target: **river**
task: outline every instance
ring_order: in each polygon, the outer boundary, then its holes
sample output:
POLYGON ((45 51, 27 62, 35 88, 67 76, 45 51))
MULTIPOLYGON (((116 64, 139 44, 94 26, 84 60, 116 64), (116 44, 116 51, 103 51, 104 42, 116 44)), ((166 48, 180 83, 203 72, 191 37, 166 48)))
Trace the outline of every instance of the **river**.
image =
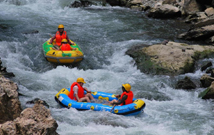
MULTIPOLYGON (((175 82, 187 75, 196 82, 204 73, 197 69, 194 73, 190 73, 173 77, 161 75, 162 76, 144 74, 137 69, 133 59, 124 53, 133 45, 144 44, 150 45, 167 40, 179 42, 185 42, 180 40, 176 39, 177 35, 187 30, 188 26, 183 23, 179 20, 166 20, 152 19, 147 17, 144 12, 138 12, 126 8, 105 6, 104 8, 100 5, 84 8, 70 8, 66 7, 72 2, 68 0, 0 0, 0 56, 2 61, 8 72, 12 72, 16 75, 12 80, 18 84, 20 96, 20 100, 23 108, 30 107, 26 102, 35 98, 39 98, 45 101, 49 104, 52 115, 58 124, 57 132, 61 135, 165 135, 212 135, 214 132, 214 108, 212 100, 203 100, 198 98, 198 94, 205 88, 198 88, 194 91, 178 90, 174 89, 175 82), (90 90, 103 91, 118 94, 121 92, 121 85, 125 83, 130 83, 135 97, 145 101, 146 107, 143 113, 137 116, 130 116, 130 117, 114 115, 107 112, 81 111, 72 108, 68 109, 62 108, 55 102, 54 97, 57 92, 63 88, 68 88, 79 77, 83 77, 86 82, 85 86, 90 90), (42 44, 48 39, 56 33, 58 24, 63 24, 68 34, 69 38, 76 42, 81 48, 85 55, 85 59, 77 66, 57 66, 46 61, 42 52, 42 44), (38 33, 30 34, 23 34, 33 32, 38 31, 38 33)), ((214 58, 202 61, 210 61, 214 62, 214 58)))

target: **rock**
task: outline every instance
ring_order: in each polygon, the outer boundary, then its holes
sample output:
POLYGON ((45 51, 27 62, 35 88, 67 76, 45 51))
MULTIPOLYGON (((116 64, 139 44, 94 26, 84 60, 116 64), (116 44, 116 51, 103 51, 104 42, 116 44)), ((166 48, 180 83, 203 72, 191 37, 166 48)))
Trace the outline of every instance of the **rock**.
POLYGON ((207 69, 207 68, 212 66, 212 62, 208 62, 208 63, 204 65, 201 67, 201 71, 203 71, 207 69))
POLYGON ((164 0, 162 4, 168 4, 173 5, 177 3, 177 0, 164 0))
POLYGON ((214 69, 212 68, 211 67, 211 71, 210 74, 211 72, 211 77, 214 77, 214 69))
POLYGON ((207 17, 198 22, 193 25, 192 24, 192 29, 200 28, 206 26, 208 26, 214 24, 214 16, 209 16, 211 17, 207 17))
POLYGON ((156 6, 156 8, 151 8, 148 13, 147 15, 148 17, 159 18, 172 18, 179 17, 181 16, 181 12, 180 12, 179 8, 176 7, 168 4, 166 4, 162 5, 156 6))
POLYGON ((202 5, 205 5, 214 6, 214 0, 197 0, 198 3, 202 5))
POLYGON ((200 12, 204 10, 204 7, 197 2, 197 0, 184 0, 184 4, 181 10, 183 16, 184 15, 189 15, 197 13, 195 12, 200 12))
POLYGON ((214 35, 214 25, 207 25, 209 26, 200 27, 202 28, 197 28, 190 30, 189 31, 179 35, 178 38, 189 40, 205 40, 209 38, 213 35, 214 35))
POLYGON ((47 135, 58 135, 58 133, 56 131, 58 125, 54 119, 51 116, 50 110, 49 110, 40 103, 43 103, 39 101, 39 102, 36 103, 33 108, 28 108, 22 111, 20 115, 21 116, 17 118, 13 121, 10 121, 5 123, 0 126, 0 134, 1 132, 1 131, 6 134, 15 135, 19 134, 24 135, 47 135))
POLYGON ((80 1, 75 1, 68 7, 72 8, 73 6, 73 8, 82 7, 82 5, 80 1))
POLYGON ((72 8, 84 7, 88 7, 92 5, 96 5, 96 4, 87 0, 81 0, 79 1, 75 1, 71 4, 69 6, 70 8, 74 7, 72 8))
POLYGON ((6 67, 1 66, 2 62, 0 58, 0 77, 2 75, 8 78, 13 77, 14 77, 16 76, 12 73, 6 71, 6 67))
POLYGON ((106 2, 112 6, 122 6, 123 7, 127 5, 128 1, 129 0, 106 0, 106 2))
POLYGON ((214 8, 212 7, 208 8, 205 10, 206 15, 209 16, 210 16, 214 15, 214 8))
POLYGON ((205 58, 214 57, 214 47, 212 46, 189 45, 188 44, 172 42, 168 42, 166 45, 160 44, 156 44, 141 48, 139 46, 139 49, 135 47, 130 49, 125 53, 131 56, 135 61, 137 65, 137 68, 141 70, 142 72, 152 74, 173 75, 177 75, 195 71, 194 70, 194 67, 195 61, 201 59, 205 58))
POLYGON ((5 117, 0 117, 0 123, 3 123, 10 120, 13 120, 18 117, 22 110, 21 109, 21 105, 18 96, 17 88, 18 89, 17 85, 11 81, 7 79, 2 76, 0 78, 0 111, 0 116, 4 116, 5 117))
MULTIPOLYGON (((197 12, 197 13, 192 15, 188 15, 188 17, 186 17, 185 22, 186 23, 196 23, 201 21, 202 20, 206 19, 207 18, 207 14, 206 16, 205 12, 197 12)), ((191 26, 194 27, 194 25, 191 26)))
POLYGON ((201 86, 207 88, 205 87, 209 87, 214 80, 214 78, 209 76, 206 74, 205 74, 200 78, 201 86))
POLYGON ((195 89, 196 87, 196 85, 192 82, 190 78, 186 76, 184 79, 178 81, 175 88, 178 89, 187 89, 185 90, 195 89))
POLYGON ((198 97, 202 98, 203 99, 214 99, 214 82, 212 82, 211 86, 202 92, 200 93, 198 97))
POLYGON ((48 108, 49 108, 49 106, 46 101, 41 100, 38 98, 36 98, 30 101, 27 101, 26 104, 35 104, 39 102, 48 108))
POLYGON ((28 31, 22 32, 22 34, 36 34, 40 32, 37 30, 30 30, 28 31))

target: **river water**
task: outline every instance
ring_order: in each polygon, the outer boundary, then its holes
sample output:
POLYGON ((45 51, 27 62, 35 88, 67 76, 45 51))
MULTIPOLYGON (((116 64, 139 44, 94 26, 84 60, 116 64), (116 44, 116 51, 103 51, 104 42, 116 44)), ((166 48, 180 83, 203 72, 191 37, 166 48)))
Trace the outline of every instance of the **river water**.
MULTIPOLYGON (((20 97, 22 108, 30 107, 26 102, 35 98, 39 98, 46 101, 49 104, 52 115, 59 125, 57 131, 60 135, 147 135, 213 135, 214 131, 214 108, 212 100, 203 100, 198 98, 198 94, 205 89, 199 87, 194 91, 174 90, 175 82, 180 79, 186 75, 193 79, 196 83, 203 74, 200 70, 190 73, 173 77, 148 75, 140 72, 135 65, 133 59, 124 53, 133 45, 144 44, 150 45, 167 40, 182 42, 176 39, 177 34, 187 31, 188 27, 178 20, 162 20, 147 18, 144 12, 139 12, 124 8, 118 7, 103 7, 99 5, 86 8, 67 8, 71 1, 67 0, 0 0, 0 56, 3 62, 3 66, 6 66, 8 72, 12 72, 17 76, 12 79, 18 84, 19 92, 24 95, 20 97), (54 97, 57 92, 61 89, 70 87, 71 83, 75 81, 77 77, 83 77, 87 83, 85 85, 90 90, 95 90, 119 94, 123 83, 131 83, 135 97, 145 101, 147 105, 143 113, 137 116, 128 117, 111 114, 107 112, 79 111, 72 108, 68 109, 62 108, 55 102, 54 97), (66 30, 70 38, 80 46, 85 55, 85 59, 78 65, 74 67, 70 66, 57 66, 46 61, 42 52, 42 44, 48 39, 55 34, 58 24, 64 24, 66 30), (30 33, 37 30, 40 32, 33 34, 23 34, 30 33)), ((213 59, 203 60, 204 61, 214 61, 213 59)))

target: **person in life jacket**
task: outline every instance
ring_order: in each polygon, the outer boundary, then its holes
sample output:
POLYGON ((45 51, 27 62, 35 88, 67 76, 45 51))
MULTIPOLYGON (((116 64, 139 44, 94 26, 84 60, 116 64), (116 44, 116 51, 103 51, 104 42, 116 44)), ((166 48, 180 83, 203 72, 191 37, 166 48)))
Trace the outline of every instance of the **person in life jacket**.
POLYGON ((52 44, 54 39, 55 39, 56 43, 56 45, 61 46, 61 43, 62 39, 67 39, 68 43, 74 45, 74 43, 71 43, 67 35, 67 33, 64 29, 64 25, 60 24, 59 26, 58 24, 58 30, 55 35, 56 36, 52 37, 49 43, 52 44))
POLYGON ((62 39, 62 42, 60 48, 62 51, 67 51, 76 50, 76 48, 72 48, 70 45, 70 44, 67 43, 67 39, 62 39))
POLYGON ((109 104, 114 105, 124 105, 131 104, 133 100, 133 96, 134 97, 132 90, 131 92, 131 85, 127 83, 128 84, 122 84, 122 89, 123 93, 120 95, 116 95, 117 98, 119 98, 119 100, 113 99, 115 100, 110 101, 109 104))
POLYGON ((89 100, 94 100, 94 98, 91 94, 91 90, 90 92, 87 88, 83 87, 83 84, 86 83, 83 78, 77 78, 76 82, 75 82, 71 85, 70 92, 68 96, 70 98, 73 100, 75 100, 79 102, 85 102, 83 101, 92 102, 89 100), (84 90, 86 90, 87 94, 84 94, 84 90))

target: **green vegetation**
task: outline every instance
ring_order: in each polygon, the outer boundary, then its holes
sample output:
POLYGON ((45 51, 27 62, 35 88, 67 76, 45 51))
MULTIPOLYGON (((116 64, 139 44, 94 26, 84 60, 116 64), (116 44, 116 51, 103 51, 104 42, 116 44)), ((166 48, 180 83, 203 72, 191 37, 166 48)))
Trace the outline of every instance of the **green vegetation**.
POLYGON ((197 52, 199 51, 195 52, 195 53, 193 57, 193 59, 197 60, 207 58, 213 58, 214 56, 214 50, 206 50, 202 52, 197 52))

